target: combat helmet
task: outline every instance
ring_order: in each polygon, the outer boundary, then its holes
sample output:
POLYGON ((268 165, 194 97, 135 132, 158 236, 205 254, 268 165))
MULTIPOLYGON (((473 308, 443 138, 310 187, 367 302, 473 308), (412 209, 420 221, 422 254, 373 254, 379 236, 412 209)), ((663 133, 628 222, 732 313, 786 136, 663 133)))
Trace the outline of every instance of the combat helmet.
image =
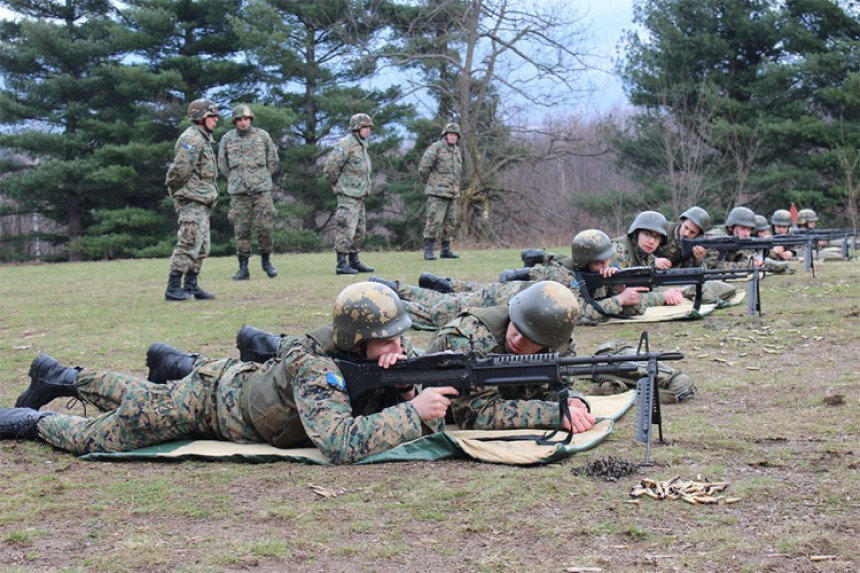
POLYGON ((334 340, 335 346, 341 351, 350 351, 363 342, 392 338, 411 328, 412 322, 401 300, 391 288, 383 284, 371 282, 359 282, 344 288, 335 299, 333 318, 334 340))
POLYGON ((187 114, 188 119, 195 123, 203 122, 205 118, 213 116, 217 117, 220 115, 217 107, 211 100, 205 99, 197 99, 190 103, 187 114))
POLYGON ((801 209, 798 213, 798 224, 805 224, 805 223, 818 221, 818 217, 815 211, 806 207, 805 209, 801 209))
POLYGON ((573 238, 571 246, 571 253, 574 266, 581 269, 587 269, 589 263, 596 261, 601 261, 613 257, 615 253, 610 237, 604 232, 597 229, 587 229, 579 233, 573 238))
POLYGON ((641 230, 648 230, 662 235, 661 244, 665 243, 668 232, 667 229, 667 221, 664 215, 655 211, 643 211, 638 214, 633 221, 627 231, 627 235, 632 237, 635 232, 641 230))
POLYGON ((239 104, 233 108, 231 115, 231 120, 234 124, 238 119, 245 118, 249 118, 253 121, 255 119, 255 115, 249 106, 244 104, 239 104))
POLYGON ((680 220, 683 221, 688 219, 700 229, 700 233, 705 233, 710 227, 711 222, 708 212, 704 209, 698 206, 694 206, 689 208, 680 215, 680 220))
POLYGON ((350 131, 357 131, 364 127, 373 127, 374 125, 372 118, 368 114, 362 113, 358 113, 353 115, 350 119, 349 126, 350 131))
POLYGON ((756 221, 755 214, 750 208, 740 206, 732 209, 728 215, 725 223, 725 227, 729 233, 736 224, 751 229, 756 229, 756 221))
POLYGON ((771 224, 775 226, 785 226, 790 227, 792 223, 791 213, 785 209, 777 209, 773 214, 771 218, 771 224))
POLYGON ((756 214, 755 217, 756 224, 755 227, 755 232, 757 233, 763 231, 769 231, 770 229, 767 219, 762 215, 756 214))
POLYGON ((519 332, 529 340, 546 348, 558 348, 568 343, 580 315, 579 304, 575 295, 566 286, 554 281, 540 281, 521 291, 511 299, 508 306, 510 319, 519 332))
POLYGON ((444 137, 447 133, 453 133, 459 136, 461 136, 460 124, 454 122, 446 123, 441 133, 440 137, 444 137))

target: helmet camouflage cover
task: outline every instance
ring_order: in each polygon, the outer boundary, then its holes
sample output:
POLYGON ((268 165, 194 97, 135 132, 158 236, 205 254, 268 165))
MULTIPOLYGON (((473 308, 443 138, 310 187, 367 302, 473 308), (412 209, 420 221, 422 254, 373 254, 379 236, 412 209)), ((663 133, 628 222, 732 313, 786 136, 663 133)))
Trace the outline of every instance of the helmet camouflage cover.
POLYGON ((350 131, 357 131, 364 127, 373 127, 374 125, 372 118, 368 114, 362 113, 358 113, 353 115, 350 119, 349 126, 350 131))
POLYGON ((241 104, 234 107, 231 116, 231 120, 234 124, 238 119, 245 118, 251 118, 252 121, 255 117, 255 115, 249 106, 244 104, 241 104))
POLYGON ((792 226, 792 221, 791 214, 788 210, 784 209, 777 209, 773 214, 771 218, 771 224, 775 226, 792 226))
POLYGON ((554 281, 540 281, 518 293, 509 301, 509 312, 510 320, 521 334, 529 340, 546 348, 558 348, 568 343, 580 315, 579 304, 576 297, 566 286, 554 281))
POLYGON ((333 318, 334 338, 335 346, 342 351, 350 351, 363 342, 374 340, 388 339, 401 334, 412 326, 412 322, 397 294, 390 288, 380 283, 368 282, 359 282, 344 288, 335 300, 333 318))
POLYGON ((637 215, 627 231, 627 235, 632 235, 635 231, 642 230, 648 230, 662 235, 664 242, 667 235, 667 220, 661 213, 654 211, 643 211, 637 215))
POLYGON ((589 263, 596 261, 600 261, 611 258, 616 254, 610 238, 605 232, 597 229, 587 229, 579 233, 573 238, 571 246, 571 253, 574 266, 581 269, 587 269, 589 263))
POLYGON ((202 122, 205 118, 213 116, 217 117, 220 115, 217 107, 211 100, 205 99, 193 100, 189 106, 187 116, 193 122, 202 122))
POLYGON ((801 209, 798 213, 798 223, 803 223, 819 221, 817 215, 815 211, 806 207, 805 209, 801 209))
POLYGON ((447 133, 453 133, 459 136, 461 136, 460 124, 453 122, 448 122, 444 127, 441 133, 440 137, 444 137, 447 133))
POLYGON ((770 229, 767 219, 762 215, 756 214, 755 217, 756 222, 755 231, 758 232, 770 229))
POLYGON ((689 220, 699 228, 701 233, 705 233, 710 227, 710 216, 706 210, 698 206, 694 206, 681 213, 680 220, 689 220))
POLYGON ((729 213, 725 222, 725 226, 728 231, 731 231, 733 226, 738 225, 752 229, 756 229, 756 219, 755 214, 750 208, 738 206, 732 209, 729 213))

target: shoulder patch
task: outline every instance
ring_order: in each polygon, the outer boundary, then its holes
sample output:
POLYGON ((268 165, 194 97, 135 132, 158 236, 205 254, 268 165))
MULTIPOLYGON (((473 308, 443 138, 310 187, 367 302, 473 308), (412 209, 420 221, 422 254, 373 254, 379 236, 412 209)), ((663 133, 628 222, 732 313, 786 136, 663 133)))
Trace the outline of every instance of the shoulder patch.
POLYGON ((331 372, 326 374, 326 380, 329 385, 334 387, 341 391, 345 390, 345 382, 342 376, 331 372))
POLYGON ((194 147, 190 144, 186 142, 186 143, 183 144, 183 148, 190 150, 194 149, 194 147))

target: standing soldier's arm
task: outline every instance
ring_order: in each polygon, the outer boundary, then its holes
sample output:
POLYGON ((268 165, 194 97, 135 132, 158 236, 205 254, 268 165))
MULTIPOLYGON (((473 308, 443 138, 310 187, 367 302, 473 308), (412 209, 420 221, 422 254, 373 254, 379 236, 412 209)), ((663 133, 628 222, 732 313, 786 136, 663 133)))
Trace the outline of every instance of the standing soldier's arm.
POLYGON ((419 176, 423 184, 426 184, 429 178, 431 172, 437 160, 436 147, 432 145, 424 152, 419 165, 419 176))
POLYGON ((175 147, 175 157, 168 170, 166 177, 166 185, 171 193, 177 191, 183 187, 191 177, 203 151, 202 147, 203 141, 198 142, 186 137, 181 137, 175 147))
POLYGON ((330 153, 326 161, 324 168, 324 174, 328 182, 333 186, 337 185, 341 172, 349 157, 348 151, 344 149, 343 144, 339 143, 330 153))
POLYGON ((267 167, 270 175, 274 175, 277 171, 279 166, 279 159, 278 150, 273 141, 271 136, 267 136, 266 147, 266 157, 267 167))
POLYGON ((225 179, 229 179, 229 163, 227 153, 227 146, 225 141, 227 137, 226 133, 222 138, 219 144, 219 150, 217 162, 219 171, 224 175, 225 179))

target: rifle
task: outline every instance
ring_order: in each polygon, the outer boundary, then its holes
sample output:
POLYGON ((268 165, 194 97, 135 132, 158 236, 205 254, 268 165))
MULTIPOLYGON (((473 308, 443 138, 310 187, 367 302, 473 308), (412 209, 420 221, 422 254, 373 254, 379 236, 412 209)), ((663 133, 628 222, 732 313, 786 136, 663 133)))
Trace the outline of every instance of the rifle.
POLYGON ((802 228, 793 230, 791 234, 802 236, 812 235, 817 238, 815 244, 816 250, 818 245, 817 241, 820 240, 828 242, 842 239, 841 250, 841 254, 846 260, 850 259, 848 241, 850 238, 852 244, 851 248, 856 254, 857 246, 857 230, 852 228, 832 229, 817 229, 802 228))
MULTIPOLYGON (((491 354, 481 357, 474 348, 466 353, 434 353, 399 361, 387 368, 380 368, 376 362, 355 362, 336 358, 335 361, 341 371, 354 413, 362 411, 356 405, 363 404, 367 394, 375 390, 415 384, 424 387, 452 386, 465 396, 471 389, 488 386, 549 385, 559 396, 560 425, 555 430, 536 439, 541 444, 547 444, 552 437, 561 432, 564 420, 570 421, 571 417, 567 400, 571 391, 564 382, 565 376, 591 376, 635 371, 640 367, 634 362, 647 362, 648 375, 644 378, 656 395, 657 362, 684 359, 682 352, 649 352, 648 332, 642 332, 636 354, 614 355, 597 355, 585 357, 562 357, 556 353, 524 355, 491 354)), ((648 418, 660 428, 660 441, 663 441, 658 399, 655 418, 648 418)), ((571 430, 562 444, 567 445, 571 442, 573 435, 571 430)), ((649 423, 647 438, 650 452, 651 427, 649 423)))
MULTIPOLYGON (((722 281, 744 279, 752 275, 753 279, 748 288, 750 304, 749 311, 750 315, 760 312, 759 281, 759 270, 755 268, 727 269, 681 268, 657 269, 647 266, 623 268, 610 277, 605 277, 599 273, 574 272, 582 294, 586 301, 602 314, 608 315, 592 298, 594 291, 603 286, 647 287, 652 290, 659 286, 682 285, 695 285, 694 311, 698 311, 702 301, 702 287, 705 282, 711 280, 722 281)), ((621 315, 622 319, 628 317, 621 315)))

